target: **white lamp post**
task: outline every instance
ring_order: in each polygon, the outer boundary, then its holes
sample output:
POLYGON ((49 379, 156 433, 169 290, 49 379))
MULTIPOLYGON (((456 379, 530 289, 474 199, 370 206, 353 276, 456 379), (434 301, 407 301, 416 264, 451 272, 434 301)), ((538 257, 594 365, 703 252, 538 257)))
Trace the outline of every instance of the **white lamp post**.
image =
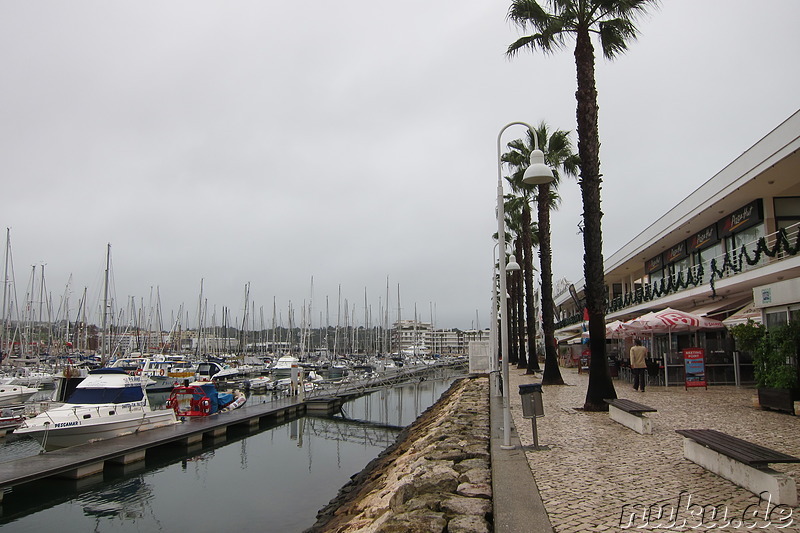
MULTIPOLYGON (((498 241, 504 244, 504 249, 499 262, 500 276, 501 344, 502 360, 503 421, 503 449, 514 449, 510 442, 511 424, 509 386, 509 349, 507 299, 505 251, 505 229, 501 150, 501 137, 505 130, 512 126, 517 125, 526 126, 534 138, 534 149, 530 155, 530 164, 523 175, 523 182, 529 185, 536 185, 548 183, 553 181, 553 171, 544 164, 544 156, 538 145, 538 138, 533 128, 525 122, 512 122, 503 127, 498 134, 497 141, 498 178, 497 183, 497 211, 498 241)), ((518 270, 520 266, 514 261, 508 267, 518 270)))

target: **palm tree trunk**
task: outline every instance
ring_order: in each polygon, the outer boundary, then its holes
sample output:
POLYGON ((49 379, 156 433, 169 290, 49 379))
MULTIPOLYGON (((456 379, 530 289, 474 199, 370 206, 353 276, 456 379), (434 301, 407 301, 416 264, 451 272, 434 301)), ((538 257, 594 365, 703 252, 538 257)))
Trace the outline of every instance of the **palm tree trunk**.
POLYGON ((577 113, 578 150, 580 161, 580 183, 584 208, 583 219, 585 296, 589 319, 590 348, 591 352, 588 386, 584 409, 591 411, 607 410, 608 406, 603 400, 617 397, 609 371, 606 352, 605 325, 605 294, 602 246, 600 191, 601 183, 599 155, 598 109, 594 67, 594 53, 588 28, 579 28, 576 34, 575 58, 577 73, 577 113))
POLYGON ((514 285, 514 276, 512 275, 507 278, 507 292, 509 296, 507 299, 507 308, 508 342, 507 344, 509 353, 508 358, 509 365, 517 364, 518 360, 518 354, 516 338, 516 307, 514 285))
MULTIPOLYGON (((527 361, 525 341, 526 331, 525 325, 524 300, 524 293, 522 285, 522 274, 519 270, 513 274, 516 306, 516 321, 517 325, 516 330, 517 337, 516 338, 518 349, 518 368, 523 369, 527 367, 527 361)), ((523 253, 522 238, 515 240, 515 251, 516 257, 522 257, 523 253)))
POLYGON ((533 268, 532 254, 531 221, 530 205, 526 199, 522 207, 522 255, 524 280, 525 298, 526 329, 527 337, 527 374, 531 374, 536 371, 540 371, 540 367, 536 350, 536 321, 534 301, 533 268))
POLYGON ((541 272, 543 333, 545 348, 545 365, 542 380, 542 385, 563 385, 564 381, 560 372, 555 338, 552 278, 552 256, 550 226, 550 184, 538 185, 538 222, 540 265, 541 272))

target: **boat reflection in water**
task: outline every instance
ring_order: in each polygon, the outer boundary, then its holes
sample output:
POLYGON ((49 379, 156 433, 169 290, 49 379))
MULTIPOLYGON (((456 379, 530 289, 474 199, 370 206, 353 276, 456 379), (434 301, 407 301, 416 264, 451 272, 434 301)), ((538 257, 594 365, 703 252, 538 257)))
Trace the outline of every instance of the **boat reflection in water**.
MULTIPOLYGON (((441 380, 430 380, 379 391, 346 404, 342 413, 332 417, 304 417, 273 426, 266 425, 250 430, 243 426, 232 427, 219 441, 204 440, 193 448, 162 447, 149 451, 145 461, 125 466, 107 466, 103 473, 85 480, 48 479, 15 488, 4 495, 0 525, 4 530, 37 532, 46 530, 114 532, 173 531, 300 532, 315 523, 317 511, 326 505, 351 478, 397 438, 398 426, 410 423, 445 391, 455 376, 441 380), (406 418, 398 424, 397 411, 406 418)), ((248 402, 260 402, 259 398, 249 397, 248 402)))

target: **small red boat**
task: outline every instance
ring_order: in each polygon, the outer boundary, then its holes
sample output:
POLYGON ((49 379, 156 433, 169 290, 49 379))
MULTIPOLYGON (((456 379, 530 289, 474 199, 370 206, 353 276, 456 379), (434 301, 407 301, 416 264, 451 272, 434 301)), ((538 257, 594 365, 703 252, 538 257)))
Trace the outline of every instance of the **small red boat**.
POLYGON ((174 387, 166 403, 167 407, 173 409, 177 417, 190 417, 209 416, 221 412, 232 410, 242 406, 246 401, 246 397, 241 391, 235 390, 233 394, 229 393, 219 393, 212 382, 202 381, 174 387))

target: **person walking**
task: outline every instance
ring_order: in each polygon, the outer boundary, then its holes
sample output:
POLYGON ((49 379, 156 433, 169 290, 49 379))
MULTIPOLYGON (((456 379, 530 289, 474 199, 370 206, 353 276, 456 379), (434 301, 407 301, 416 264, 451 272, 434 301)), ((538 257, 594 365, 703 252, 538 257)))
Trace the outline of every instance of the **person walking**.
POLYGON ((630 349, 630 365, 633 375, 633 389, 644 392, 647 378, 647 368, 646 361, 647 349, 643 346, 640 339, 636 339, 634 342, 634 346, 630 349))

